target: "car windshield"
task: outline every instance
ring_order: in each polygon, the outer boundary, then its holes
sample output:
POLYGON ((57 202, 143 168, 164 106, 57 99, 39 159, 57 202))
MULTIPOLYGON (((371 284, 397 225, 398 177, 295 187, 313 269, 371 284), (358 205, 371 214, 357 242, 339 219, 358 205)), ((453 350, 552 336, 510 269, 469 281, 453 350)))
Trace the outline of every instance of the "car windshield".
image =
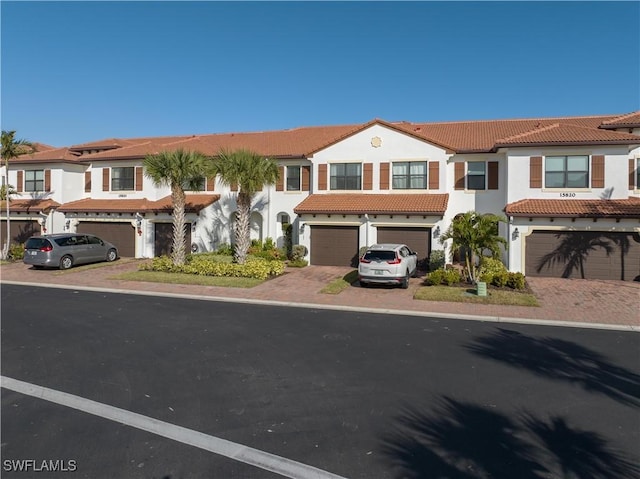
POLYGON ((44 247, 50 246, 50 244, 48 240, 44 238, 29 238, 26 243, 25 245, 25 249, 40 249, 44 247))
POLYGON ((367 251, 364 257, 365 260, 374 261, 390 261, 396 258, 394 251, 381 251, 371 250, 367 251))

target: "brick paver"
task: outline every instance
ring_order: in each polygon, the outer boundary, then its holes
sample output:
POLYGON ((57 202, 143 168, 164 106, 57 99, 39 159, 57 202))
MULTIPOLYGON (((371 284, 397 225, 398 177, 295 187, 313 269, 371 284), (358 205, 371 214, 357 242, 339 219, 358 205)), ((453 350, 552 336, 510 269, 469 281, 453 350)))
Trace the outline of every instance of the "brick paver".
POLYGON ((503 306, 461 303, 422 301, 412 299, 415 292, 421 285, 422 279, 411 279, 409 290, 387 287, 361 288, 356 284, 337 295, 322 294, 318 291, 331 280, 344 276, 351 268, 312 266, 300 269, 288 267, 286 274, 249 289, 167 284, 117 280, 112 278, 123 272, 136 270, 140 262, 136 260, 121 260, 113 264, 102 264, 98 267, 87 269, 80 268, 62 272, 55 270, 35 270, 21 263, 6 264, 0 267, 0 280, 72 286, 83 286, 154 292, 185 294, 214 297, 263 300, 324 305, 363 307, 385 310, 400 310, 425 313, 482 316, 493 318, 515 318, 640 327, 640 283, 633 282, 545 278, 528 278, 529 284, 541 303, 540 307, 503 306))

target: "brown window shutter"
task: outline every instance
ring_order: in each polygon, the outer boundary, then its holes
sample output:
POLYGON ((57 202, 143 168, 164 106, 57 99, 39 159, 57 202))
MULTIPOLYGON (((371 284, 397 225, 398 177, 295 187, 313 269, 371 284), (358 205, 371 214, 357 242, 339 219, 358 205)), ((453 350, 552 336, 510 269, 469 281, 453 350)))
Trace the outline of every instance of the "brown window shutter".
POLYGON ((302 191, 310 191, 310 166, 302 166, 301 169, 301 173, 302 191))
POLYGON ((530 157, 530 188, 542 188, 542 157, 537 156, 535 157, 530 157))
POLYGON ((135 191, 142 191, 143 189, 143 167, 135 167, 135 191))
POLYGON ((499 187, 499 163, 496 161, 488 161, 488 190, 497 190, 499 187))
POLYGON ((237 192, 238 190, 238 183, 236 182, 232 182, 230 185, 230 190, 233 192, 237 192))
POLYGON ((44 188, 45 192, 50 192, 51 190, 51 170, 45 170, 44 173, 44 188))
POLYGON ((591 169, 592 167, 591 176, 591 188, 604 188, 605 178, 605 159, 604 155, 593 155, 592 160, 591 169))
POLYGON ((208 177, 210 178, 206 178, 206 191, 214 191, 215 189, 215 177, 208 177))
POLYGON ((439 161, 432 161, 428 163, 428 189, 439 189, 439 161))
POLYGON ((380 189, 383 190, 388 190, 389 188, 389 179, 390 163, 386 162, 380 164, 380 189))
POLYGON ((465 162, 456 162, 454 166, 454 189, 459 190, 465 190, 465 162))
POLYGON ((637 159, 630 158, 628 161, 628 172, 629 170, 628 187, 631 191, 632 190, 636 188, 640 188, 640 185, 635 185, 635 171, 637 159))
POLYGON ((321 164, 319 165, 318 166, 318 189, 321 190, 326 190, 327 188, 327 164, 321 164))
POLYGON ((363 190, 372 190, 373 184, 373 163, 365 163, 363 166, 363 190))
POLYGON ((284 177, 285 171, 284 166, 279 166, 278 169, 278 178, 276 184, 276 191, 283 191, 284 189, 284 177))
POLYGON ((108 191, 110 190, 109 185, 110 187, 110 169, 108 168, 103 168, 103 176, 102 187, 103 191, 108 191))
POLYGON ((16 191, 19 192, 23 192, 24 175, 24 171, 22 170, 18 170, 17 173, 17 180, 16 191))
POLYGON ((86 171, 84 177, 85 175, 85 186, 84 191, 87 192, 91 192, 91 171, 86 171))

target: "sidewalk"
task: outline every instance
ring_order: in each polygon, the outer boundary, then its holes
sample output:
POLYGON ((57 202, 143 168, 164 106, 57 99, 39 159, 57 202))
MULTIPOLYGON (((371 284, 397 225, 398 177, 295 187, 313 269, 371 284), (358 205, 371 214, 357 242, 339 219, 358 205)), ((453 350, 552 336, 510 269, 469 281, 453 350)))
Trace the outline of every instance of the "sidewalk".
POLYGON ((112 264, 103 264, 91 269, 72 269, 64 272, 56 270, 35 270, 21 263, 6 264, 0 267, 0 281, 10 282, 113 289, 129 293, 137 291, 152 293, 181 294, 192 296, 289 303, 322 307, 342 307, 374 309, 381 312, 402 311, 412 314, 439 315, 507 322, 533 320, 541 323, 596 326, 640 330, 640 283, 631 282, 544 278, 529 278, 529 284, 541 303, 540 307, 528 307, 421 301, 413 299, 414 291, 421 286, 422 279, 412 279, 408 290, 382 287, 361 289, 357 284, 336 295, 323 294, 318 291, 327 283, 348 273, 352 268, 311 266, 304 268, 288 268, 284 275, 249 289, 155 283, 111 279, 124 272, 137 270, 138 260, 121 260, 112 264))

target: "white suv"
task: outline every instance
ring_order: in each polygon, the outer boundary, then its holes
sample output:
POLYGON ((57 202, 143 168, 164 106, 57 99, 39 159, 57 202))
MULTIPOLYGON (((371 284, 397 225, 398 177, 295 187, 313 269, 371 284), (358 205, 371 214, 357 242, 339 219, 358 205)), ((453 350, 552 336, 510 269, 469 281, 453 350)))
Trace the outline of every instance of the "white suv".
POLYGON ((361 286, 366 287, 370 284, 374 283, 383 284, 400 284, 404 289, 408 288, 410 276, 415 275, 417 266, 417 254, 413 252, 404 244, 375 244, 369 247, 365 253, 359 260, 359 264, 358 273, 361 286))

